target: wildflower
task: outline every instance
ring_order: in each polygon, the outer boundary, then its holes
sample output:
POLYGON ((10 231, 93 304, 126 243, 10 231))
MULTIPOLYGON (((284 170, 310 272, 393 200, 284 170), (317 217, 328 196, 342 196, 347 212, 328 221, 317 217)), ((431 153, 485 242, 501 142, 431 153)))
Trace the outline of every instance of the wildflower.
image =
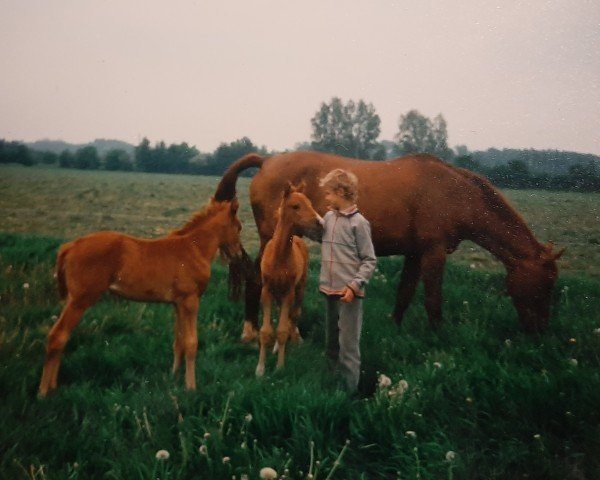
POLYGON ((246 449, 247 448, 247 444, 245 441, 241 443, 241 447, 242 449, 246 449))
POLYGON ((207 455, 207 448, 204 444, 200 446, 198 450, 199 450, 199 453, 203 455, 207 455))
POLYGON ((577 359, 573 358, 572 358, 570 359, 569 360, 569 364, 572 366, 576 367, 578 364, 578 363, 577 359))
POLYGON ((473 269, 477 268, 476 267, 476 265, 474 264, 470 264, 470 268, 473 269))
POLYGON ((247 413, 249 414, 245 415, 244 419, 246 423, 250 423, 253 419, 253 417, 251 413, 247 413))
POLYGON ((463 305, 467 306, 469 303, 467 300, 464 300, 463 303, 463 305))
POLYGON ((512 343, 510 339, 506 339, 505 341, 505 345, 508 347, 510 347, 512 343))
POLYGON ((569 339, 568 342, 569 344, 573 344, 572 345, 577 343, 577 342, 576 338, 573 337, 569 339))
POLYGON ((269 467, 263 467, 260 471, 259 475, 261 479, 276 479, 277 477, 277 473, 273 468, 269 467))
POLYGON ((408 429, 405 433, 405 434, 407 437, 416 438, 416 432, 409 430, 408 429))
POLYGON ((241 474, 240 479, 241 480, 249 480, 249 476, 246 474, 241 474))
POLYGON ((210 438, 210 434, 209 432, 205 432, 203 437, 205 438, 203 439, 207 439, 206 440, 210 438))
POLYGON ((540 434, 536 434, 533 436, 535 440, 539 440, 541 439, 541 435, 540 434))
POLYGON ((161 450, 157 451, 155 456, 157 460, 161 461, 166 460, 168 460, 170 456, 170 453, 166 450, 161 450))
POLYGON ((455 459, 456 455, 454 451, 447 451, 445 457, 447 462, 453 462, 455 459))
POLYGON ((597 329, 594 329, 593 333, 597 335, 600 335, 600 328, 595 328, 597 329))
POLYGON ((24 283, 22 287, 24 290, 28 290, 30 288, 30 284, 28 283, 24 283))
POLYGON ((222 458, 222 462, 223 464, 227 464, 230 463, 230 457, 226 456, 222 458))
POLYGON ((470 404, 473 403, 473 399, 470 397, 466 397, 465 401, 470 404))
POLYGON ((434 362, 433 365, 435 368, 440 369, 442 366, 443 365, 439 362, 434 362))
POLYGON ((390 386, 392 382, 391 383, 391 379, 384 374, 380 374, 378 378, 378 384, 379 388, 386 388, 390 386))

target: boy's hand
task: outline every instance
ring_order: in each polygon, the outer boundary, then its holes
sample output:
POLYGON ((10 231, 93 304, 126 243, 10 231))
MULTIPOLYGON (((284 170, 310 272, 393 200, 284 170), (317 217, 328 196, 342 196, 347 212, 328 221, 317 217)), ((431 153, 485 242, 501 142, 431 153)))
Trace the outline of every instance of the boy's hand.
POLYGON ((341 302, 348 303, 352 302, 355 296, 353 290, 346 286, 340 299, 341 302))

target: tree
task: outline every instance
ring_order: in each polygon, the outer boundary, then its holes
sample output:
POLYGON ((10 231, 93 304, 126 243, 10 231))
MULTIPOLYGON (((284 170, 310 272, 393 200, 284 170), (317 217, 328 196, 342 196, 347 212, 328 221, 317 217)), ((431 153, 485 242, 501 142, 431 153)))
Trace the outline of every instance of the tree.
POLYGON ((134 152, 134 162, 137 169, 141 171, 152 171, 152 155, 149 138, 144 137, 138 146, 135 147, 134 152))
POLYGON ((117 170, 130 171, 133 169, 133 165, 130 156, 126 151, 119 149, 112 149, 107 152, 105 159, 105 166, 106 170, 117 170))
POLYGON ((77 150, 74 157, 73 162, 73 167, 81 169, 98 169, 100 165, 100 159, 98 155, 97 149, 93 146, 86 146, 77 150))
POLYGON ((372 104, 366 104, 362 99, 357 103, 351 100, 345 105, 340 98, 334 97, 329 104, 322 103, 320 108, 311 120, 313 130, 311 147, 315 150, 360 158, 383 158, 385 151, 377 141, 380 131, 380 120, 372 104))
POLYGON ((447 160, 451 159, 453 154, 447 143, 447 123, 441 114, 437 115, 433 121, 421 114, 416 110, 411 110, 407 114, 400 117, 399 126, 399 132, 395 135, 396 143, 396 150, 397 154, 402 155, 421 153, 427 153, 438 156, 447 160))
POLYGON ((258 148, 247 136, 227 144, 222 142, 212 155, 207 157, 205 166, 198 169, 198 173, 209 175, 221 175, 235 161, 241 157, 251 152, 266 153, 266 148, 258 148))
POLYGON ((74 165, 74 156, 72 152, 66 149, 59 154, 59 166, 63 168, 72 168, 74 165))

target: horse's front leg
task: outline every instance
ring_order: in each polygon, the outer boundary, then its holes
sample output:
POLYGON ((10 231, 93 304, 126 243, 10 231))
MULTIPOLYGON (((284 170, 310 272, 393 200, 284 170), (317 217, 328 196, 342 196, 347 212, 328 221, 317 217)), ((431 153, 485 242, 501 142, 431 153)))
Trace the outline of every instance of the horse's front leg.
POLYGON ((290 313, 292 306, 294 297, 293 293, 290 293, 284 297, 282 301, 281 308, 280 317, 277 328, 277 340, 278 350, 277 369, 284 367, 285 357, 285 348, 289 337, 292 324, 290 317, 290 313))
POLYGON ((48 392, 57 388, 57 379, 62 355, 73 330, 79 323, 84 312, 90 305, 76 301, 69 297, 65 306, 62 311, 60 316, 53 326, 48 335, 47 342, 46 355, 38 393, 40 397, 46 396, 48 392))
POLYGON ((442 319, 442 290, 443 276, 446 259, 446 253, 445 248, 439 246, 423 254, 421 265, 425 296, 425 306, 428 316, 430 327, 437 329, 441 323, 442 319))
POLYGON ((397 291, 397 295, 396 302, 393 314, 395 320, 398 325, 402 323, 403 316, 413 297, 421 274, 421 255, 405 255, 403 269, 397 291))
POLYGON ((183 329, 179 320, 179 316, 176 311, 174 326, 174 336, 173 349, 174 357, 172 370, 172 374, 175 375, 179 370, 184 353, 183 341, 184 337, 183 333, 183 329))
POLYGON ((261 301, 263 309, 263 321, 260 330, 260 347, 259 358, 255 373, 259 377, 264 375, 267 350, 268 346, 270 345, 273 333, 273 329, 271 323, 271 319, 272 297, 268 291, 267 287, 263 284, 261 297, 261 301))
POLYGON ((180 341, 182 345, 186 363, 185 379, 186 389, 191 390, 196 390, 195 365, 198 345, 197 328, 197 316, 200 300, 196 293, 194 293, 180 299, 175 303, 177 319, 175 323, 178 323, 181 334, 180 341))

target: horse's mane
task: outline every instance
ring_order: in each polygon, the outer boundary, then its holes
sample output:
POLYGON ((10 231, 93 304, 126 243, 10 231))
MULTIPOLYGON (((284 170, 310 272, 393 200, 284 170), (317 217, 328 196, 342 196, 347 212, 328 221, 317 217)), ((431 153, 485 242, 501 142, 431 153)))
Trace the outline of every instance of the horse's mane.
POLYGON ((213 216, 214 212, 217 208, 217 205, 214 203, 209 203, 201 210, 193 215, 191 219, 184 225, 180 228, 172 231, 169 236, 182 236, 187 234, 196 228, 203 223, 208 219, 213 216))

